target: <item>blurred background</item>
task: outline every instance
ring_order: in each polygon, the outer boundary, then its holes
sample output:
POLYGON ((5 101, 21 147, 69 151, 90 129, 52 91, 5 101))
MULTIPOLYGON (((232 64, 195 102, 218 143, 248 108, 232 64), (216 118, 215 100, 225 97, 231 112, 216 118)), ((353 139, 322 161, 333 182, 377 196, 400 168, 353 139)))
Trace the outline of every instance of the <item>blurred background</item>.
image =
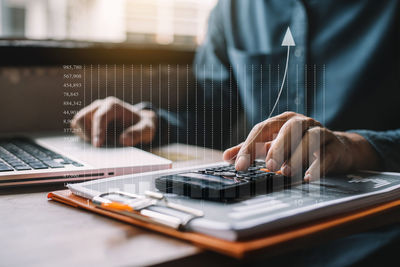
MULTIPOLYGON (((218 0, 0 0, 0 132, 67 131, 73 114, 96 99, 103 98, 112 95, 134 104, 141 101, 150 101, 159 107, 172 111, 186 110, 187 105, 195 100, 194 94, 197 83, 193 74, 195 70, 192 66, 196 48, 200 45, 206 33, 208 16, 218 0), (64 66, 76 66, 80 69, 66 70, 64 66), (64 87, 71 84, 78 84, 80 87, 64 87), (66 79, 69 74, 80 78, 66 79)), ((233 130, 234 135, 231 139, 229 146, 235 144, 245 136, 247 132, 233 130)), ((236 125, 237 129, 247 129, 236 125)))
POLYGON ((204 36, 208 14, 215 4, 217 0, 89 0, 0 0, 0 38, 26 39, 71 40, 120 43, 124 42, 140 44, 153 44, 176 45, 190 47, 194 47, 201 42, 204 36))

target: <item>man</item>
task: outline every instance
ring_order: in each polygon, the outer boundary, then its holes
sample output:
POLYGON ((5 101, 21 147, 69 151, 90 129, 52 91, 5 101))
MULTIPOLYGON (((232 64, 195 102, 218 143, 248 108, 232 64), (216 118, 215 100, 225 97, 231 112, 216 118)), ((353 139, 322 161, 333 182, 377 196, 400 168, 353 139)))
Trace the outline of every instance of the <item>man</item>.
POLYGON ((267 167, 272 170, 282 170, 285 175, 296 175, 305 167, 305 179, 318 178, 322 173, 337 172, 346 172, 356 169, 378 169, 400 172, 400 123, 396 116, 400 112, 399 51, 400 21, 398 1, 338 1, 321 2, 315 1, 220 1, 210 16, 208 34, 196 57, 195 68, 198 85, 196 102, 185 112, 176 113, 139 108, 112 98, 96 101, 84 109, 74 118, 72 126, 85 128, 88 137, 96 147, 105 143, 107 125, 120 117, 125 118, 124 125, 130 125, 118 138, 122 145, 157 142, 156 131, 165 136, 166 127, 159 125, 158 114, 163 120, 169 118, 170 141, 176 140, 208 146, 223 147, 222 140, 237 117, 238 109, 245 111, 247 121, 254 127, 245 142, 225 151, 224 160, 235 162, 237 170, 245 170, 256 156, 257 144, 264 143, 267 167), (265 120, 278 93, 278 86, 272 89, 260 80, 261 70, 249 72, 250 66, 265 69, 284 63, 286 49, 280 45, 287 26, 291 28, 296 45, 288 69, 287 90, 284 90, 274 114, 284 111, 290 111, 265 120), (324 72, 312 70, 316 67, 323 68, 324 72), (321 84, 320 79, 327 79, 326 85, 321 84), (352 129, 367 129, 350 131, 352 129))
POLYGON ((226 146, 231 127, 239 112, 244 111, 246 122, 253 128, 244 142, 225 151, 224 160, 234 163, 237 170, 246 170, 254 158, 264 155, 268 169, 280 170, 287 176, 303 175, 305 180, 317 179, 322 175, 334 172, 347 172, 358 169, 400 171, 400 101, 400 2, 396 0, 372 1, 256 0, 221 0, 210 15, 208 32, 205 41, 198 50, 194 66, 197 81, 196 100, 187 110, 177 113, 167 113, 149 106, 142 108, 128 104, 114 98, 96 101, 76 115, 72 123, 73 127, 83 128, 93 145, 100 146, 105 142, 107 125, 112 121, 126 118, 125 125, 131 125, 118 137, 122 145, 135 145, 142 141, 146 143, 159 141, 158 135, 164 136, 167 122, 170 130, 170 141, 179 141, 221 148, 226 146), (268 118, 280 87, 284 67, 287 48, 280 46, 288 25, 291 30, 296 46, 291 50, 287 81, 272 118, 268 118), (279 78, 274 81, 270 74, 279 78))

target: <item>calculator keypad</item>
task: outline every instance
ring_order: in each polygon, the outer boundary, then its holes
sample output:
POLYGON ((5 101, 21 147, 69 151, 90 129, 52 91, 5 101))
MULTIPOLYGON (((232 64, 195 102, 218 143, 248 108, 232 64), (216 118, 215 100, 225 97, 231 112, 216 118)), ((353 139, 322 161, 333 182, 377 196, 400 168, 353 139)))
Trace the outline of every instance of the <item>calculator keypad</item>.
POLYGON ((247 171, 237 171, 233 165, 224 166, 220 166, 212 168, 201 169, 196 172, 198 173, 210 175, 219 176, 223 178, 235 178, 253 181, 266 176, 278 175, 277 173, 270 171, 265 168, 264 164, 257 163, 252 165, 254 166, 249 167, 247 171))
POLYGON ((188 196, 192 198, 198 198, 214 200, 232 200, 259 194, 264 194, 283 189, 290 184, 290 179, 276 172, 272 172, 265 168, 264 163, 255 163, 245 171, 237 171, 233 165, 226 165, 195 170, 188 172, 165 176, 160 177, 156 179, 156 188, 162 192, 171 193, 188 196))

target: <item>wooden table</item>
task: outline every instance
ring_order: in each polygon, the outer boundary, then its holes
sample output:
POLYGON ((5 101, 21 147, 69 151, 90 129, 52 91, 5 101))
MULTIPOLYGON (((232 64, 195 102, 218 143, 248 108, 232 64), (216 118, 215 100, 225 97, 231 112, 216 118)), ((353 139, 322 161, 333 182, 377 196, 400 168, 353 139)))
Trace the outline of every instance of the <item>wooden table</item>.
MULTIPOLYGON (((207 267, 226 265, 234 266, 245 263, 218 254, 202 250, 190 244, 88 212, 80 210, 52 201, 47 200, 47 192, 64 188, 61 186, 19 188, 0 190, 0 266, 132 266, 155 265, 174 266, 178 265, 194 267, 207 265, 207 267)), ((327 240, 358 232, 389 223, 398 223, 400 216, 400 208, 392 211, 362 220, 350 225, 290 242, 290 246, 284 244, 252 258, 251 261, 265 262, 266 258, 300 248, 322 245, 327 240)), ((176 160, 172 167, 191 166, 221 161, 222 152, 190 146, 173 144, 153 151, 157 154, 176 160)))
MULTIPOLYGON (((94 214, 73 208, 47 199, 47 193, 54 190, 63 189, 63 186, 37 186, 36 187, 5 189, 0 190, 0 266, 137 266, 150 265, 180 259, 200 253, 201 249, 187 243, 94 214)), ((220 161, 222 153, 218 151, 183 145, 174 144, 155 150, 153 152, 178 160, 172 165, 174 167, 191 166, 220 161)))

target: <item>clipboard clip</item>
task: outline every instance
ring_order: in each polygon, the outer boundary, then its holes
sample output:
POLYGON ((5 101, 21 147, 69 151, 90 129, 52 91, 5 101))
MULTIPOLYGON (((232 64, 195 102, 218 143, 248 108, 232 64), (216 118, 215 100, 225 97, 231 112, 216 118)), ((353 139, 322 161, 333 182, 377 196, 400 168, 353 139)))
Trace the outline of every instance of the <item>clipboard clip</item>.
POLYGON ((92 198, 92 202, 96 207, 131 217, 138 220, 149 223, 154 223, 170 227, 176 229, 183 229, 187 224, 192 219, 204 216, 204 211, 179 204, 171 202, 161 193, 150 191, 145 191, 144 195, 140 195, 121 191, 112 191, 110 192, 102 193, 92 198), (162 207, 176 211, 188 215, 183 218, 153 210, 151 210, 151 207, 162 207))

